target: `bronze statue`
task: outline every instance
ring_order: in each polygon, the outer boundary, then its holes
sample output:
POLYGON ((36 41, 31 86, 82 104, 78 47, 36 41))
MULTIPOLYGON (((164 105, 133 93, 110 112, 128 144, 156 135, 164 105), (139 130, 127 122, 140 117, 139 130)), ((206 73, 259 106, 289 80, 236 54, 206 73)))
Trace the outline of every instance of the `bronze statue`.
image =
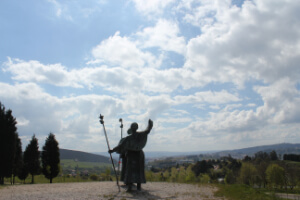
POLYGON ((124 155, 123 160, 122 172, 121 179, 128 187, 127 192, 131 192, 133 183, 137 183, 137 190, 141 190, 141 183, 146 183, 144 167, 145 167, 145 158, 143 150, 147 142, 147 137, 151 130, 153 126, 153 121, 149 118, 147 129, 141 132, 137 132, 138 127, 138 123, 132 123, 130 127, 127 132, 130 135, 120 140, 119 145, 108 152, 111 153, 116 152, 124 155))

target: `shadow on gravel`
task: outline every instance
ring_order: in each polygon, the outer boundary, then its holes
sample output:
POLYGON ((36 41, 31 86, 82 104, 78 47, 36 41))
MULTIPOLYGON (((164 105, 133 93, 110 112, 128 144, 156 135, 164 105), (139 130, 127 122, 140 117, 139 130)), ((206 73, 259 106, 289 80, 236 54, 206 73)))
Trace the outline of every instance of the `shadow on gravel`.
POLYGON ((143 191, 133 191, 129 193, 126 193, 126 195, 120 195, 119 197, 126 199, 145 199, 149 200, 164 199, 173 199, 177 197, 175 196, 165 197, 161 197, 156 195, 150 194, 154 191, 141 190, 143 191))
MULTIPOLYGON (((144 199, 148 200, 165 199, 172 199, 176 198, 176 196, 162 197, 152 194, 156 191, 151 190, 147 190, 143 189, 140 191, 136 190, 136 188, 134 184, 133 189, 131 192, 123 192, 119 193, 118 198, 127 199, 144 199)), ((122 186, 120 187, 124 188, 126 187, 122 186)))

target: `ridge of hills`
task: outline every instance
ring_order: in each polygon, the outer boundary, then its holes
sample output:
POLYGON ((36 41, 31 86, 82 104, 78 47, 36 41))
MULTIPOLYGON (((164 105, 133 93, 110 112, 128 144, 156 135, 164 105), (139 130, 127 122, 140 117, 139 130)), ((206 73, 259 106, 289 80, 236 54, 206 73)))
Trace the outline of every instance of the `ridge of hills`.
POLYGON ((213 154, 223 157, 221 156, 228 156, 229 154, 233 157, 238 158, 242 158, 247 155, 250 156, 254 156, 256 152, 262 151, 268 153, 269 153, 274 150, 278 155, 291 154, 300 154, 300 143, 290 144, 292 143, 279 143, 281 144, 266 145, 251 147, 233 150, 220 151, 213 154))
MULTIPOLYGON (((260 151, 266 152, 268 153, 274 150, 278 154, 282 155, 287 154, 300 154, 300 143, 290 144, 292 143, 281 143, 279 144, 258 146, 239 149, 232 150, 216 151, 208 151, 186 152, 171 152, 165 151, 145 152, 146 158, 155 158, 172 157, 189 156, 202 154, 206 154, 215 156, 219 157, 226 156, 230 155, 235 158, 242 158, 246 155, 250 156, 254 156, 254 154, 260 151)), ((80 151, 64 149, 60 149, 60 159, 71 159, 83 162, 92 162, 111 163, 109 156, 103 156, 108 154, 107 152, 95 153, 89 153, 80 151)), ((118 155, 114 153, 113 156, 114 159, 118 159, 118 155)))

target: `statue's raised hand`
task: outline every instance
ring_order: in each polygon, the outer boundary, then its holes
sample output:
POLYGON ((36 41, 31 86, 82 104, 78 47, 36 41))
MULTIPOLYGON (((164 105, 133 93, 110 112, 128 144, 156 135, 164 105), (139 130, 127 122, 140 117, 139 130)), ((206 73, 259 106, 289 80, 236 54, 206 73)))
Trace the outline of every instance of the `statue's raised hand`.
POLYGON ((148 122, 148 126, 151 130, 153 126, 153 122, 150 118, 148 122))

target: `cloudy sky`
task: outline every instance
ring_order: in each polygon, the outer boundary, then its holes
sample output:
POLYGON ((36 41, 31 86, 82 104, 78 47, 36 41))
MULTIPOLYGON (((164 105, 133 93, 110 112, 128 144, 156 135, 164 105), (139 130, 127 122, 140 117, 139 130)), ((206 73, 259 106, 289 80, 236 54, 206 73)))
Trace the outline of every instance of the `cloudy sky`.
POLYGON ((296 0, 168 0, 89 0, 85 1, 77 0, 29 0, 25 1, 9 0, 0 0, 0 100, 7 109, 11 109, 18 122, 18 132, 25 148, 34 133, 39 140, 40 147, 44 145, 45 139, 50 132, 55 134, 61 148, 92 152, 108 151, 103 131, 98 118, 100 112, 104 117, 106 128, 111 146, 115 146, 120 138, 119 118, 123 118, 125 133, 132 122, 138 122, 141 130, 145 129, 149 118, 154 121, 154 127, 149 136, 145 151, 200 151, 233 149, 286 142, 300 143, 300 2, 296 0))

